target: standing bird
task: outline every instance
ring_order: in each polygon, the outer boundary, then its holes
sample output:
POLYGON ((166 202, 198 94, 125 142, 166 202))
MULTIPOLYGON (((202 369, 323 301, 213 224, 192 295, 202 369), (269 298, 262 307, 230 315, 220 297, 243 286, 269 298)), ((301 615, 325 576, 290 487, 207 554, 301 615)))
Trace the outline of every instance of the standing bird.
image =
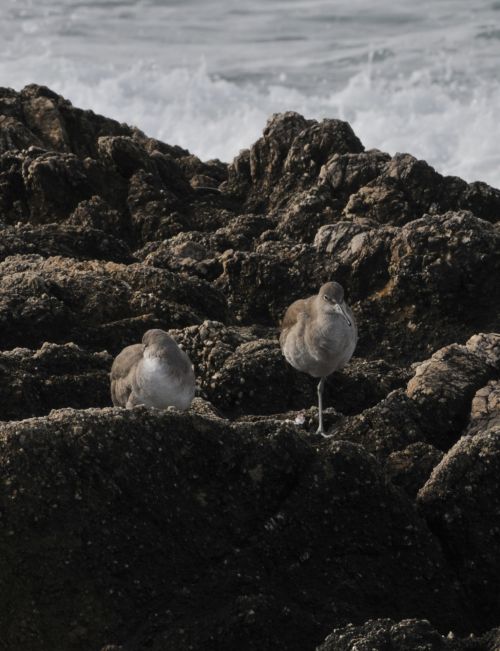
POLYGON ((287 361, 296 369, 320 379, 317 389, 318 393, 319 423, 317 432, 325 437, 323 422, 323 390, 326 377, 348 363, 355 349, 358 337, 357 328, 352 311, 344 300, 344 291, 341 285, 335 282, 329 282, 322 285, 317 295, 295 301, 288 307, 281 326, 280 341, 281 350, 287 361))
POLYGON ((114 406, 131 408, 137 404, 162 409, 173 406, 181 410, 189 409, 195 393, 195 377, 193 367, 187 354, 182 351, 174 339, 161 329, 152 329, 145 332, 141 344, 133 344, 123 349, 114 360, 111 371, 111 393, 114 406))

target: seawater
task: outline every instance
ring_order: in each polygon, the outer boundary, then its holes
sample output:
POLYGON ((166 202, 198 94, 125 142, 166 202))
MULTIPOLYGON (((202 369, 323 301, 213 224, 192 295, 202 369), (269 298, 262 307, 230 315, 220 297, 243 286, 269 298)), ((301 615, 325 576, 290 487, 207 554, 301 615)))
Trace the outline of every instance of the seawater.
POLYGON ((310 118, 336 117, 348 120, 365 146, 390 152, 407 151, 430 162, 439 172, 500 185, 500 0, 402 0, 398 2, 357 0, 178 0, 0 0, 0 85, 21 89, 26 83, 46 84, 78 105, 131 124, 164 141, 185 147, 203 159, 216 158, 228 161, 259 137, 268 117, 276 111, 295 110, 310 118))

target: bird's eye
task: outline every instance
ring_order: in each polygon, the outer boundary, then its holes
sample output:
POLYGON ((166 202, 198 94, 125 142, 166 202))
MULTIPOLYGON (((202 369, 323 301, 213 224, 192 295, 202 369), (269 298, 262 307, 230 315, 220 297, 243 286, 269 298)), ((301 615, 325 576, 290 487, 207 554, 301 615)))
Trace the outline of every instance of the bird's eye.
POLYGON ((323 299, 327 301, 329 300, 327 295, 323 295, 323 299))

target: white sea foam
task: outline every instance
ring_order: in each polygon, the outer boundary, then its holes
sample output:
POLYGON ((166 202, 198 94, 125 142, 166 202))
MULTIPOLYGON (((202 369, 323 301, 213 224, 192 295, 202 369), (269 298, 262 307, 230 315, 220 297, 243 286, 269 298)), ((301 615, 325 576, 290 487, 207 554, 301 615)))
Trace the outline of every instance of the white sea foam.
POLYGON ((442 173, 458 175, 467 180, 482 180, 500 187, 500 126, 497 109, 500 105, 500 86, 477 85, 462 97, 455 89, 430 82, 425 74, 415 74, 404 80, 391 81, 371 78, 368 71, 362 71, 355 75, 343 89, 333 93, 310 95, 284 85, 263 86, 250 83, 238 84, 209 76, 203 65, 194 71, 183 67, 164 73, 155 66, 137 64, 130 69, 87 83, 68 71, 63 80, 53 79, 48 83, 76 104, 136 125, 147 133, 164 141, 185 147, 203 159, 216 158, 229 161, 243 148, 250 146, 260 135, 268 117, 278 111, 295 110, 310 118, 337 117, 348 120, 367 149, 375 147, 390 153, 407 152, 426 160, 442 173))
MULTIPOLYGON (((491 66, 492 55, 499 50, 500 40, 484 36, 480 49, 457 48, 471 40, 471 34, 443 24, 434 41, 428 37, 422 47, 410 47, 398 30, 398 23, 381 14, 379 30, 392 33, 368 47, 359 40, 352 48, 345 32, 324 32, 316 49, 309 49, 309 32, 305 31, 290 48, 290 58, 273 56, 277 51, 275 41, 256 45, 264 27, 256 25, 248 44, 232 41, 227 33, 219 45, 208 41, 202 46, 194 37, 184 48, 150 42, 136 33, 141 20, 144 30, 154 24, 155 12, 167 11, 150 0, 92 4, 80 0, 69 14, 61 0, 51 0, 43 11, 27 0, 19 0, 9 22, 0 27, 0 38, 4 31, 3 56, 0 57, 0 84, 20 88, 26 83, 44 83, 68 98, 76 105, 134 124, 147 133, 169 143, 184 146, 203 159, 218 158, 228 161, 259 137, 267 119, 274 111, 295 110, 310 118, 337 117, 348 120, 366 148, 376 147, 392 154, 401 150, 423 158, 445 174, 455 174, 469 180, 482 180, 500 187, 500 122, 496 115, 500 106, 500 77, 491 66), (109 30, 123 23, 122 36, 113 47, 104 39, 108 30, 107 22, 93 29, 97 21, 109 21, 109 30), (328 49, 332 35, 341 41, 332 55, 328 49), (445 33, 444 45, 435 44, 445 33), (14 26, 23 28, 14 34, 14 26)), ((194 0, 183 13, 184 37, 193 31, 193 20, 197 19, 192 7, 202 7, 194 0)), ((217 10, 227 23, 229 0, 217 0, 217 10)), ((423 29, 416 17, 402 15, 401 20, 413 20, 417 30, 423 29)), ((300 28, 290 13, 290 33, 300 28)), ((319 17, 323 8, 320 0, 313 1, 319 17)), ((207 17, 200 16, 200 31, 207 17)), ((270 4, 277 12, 278 1, 270 4)))

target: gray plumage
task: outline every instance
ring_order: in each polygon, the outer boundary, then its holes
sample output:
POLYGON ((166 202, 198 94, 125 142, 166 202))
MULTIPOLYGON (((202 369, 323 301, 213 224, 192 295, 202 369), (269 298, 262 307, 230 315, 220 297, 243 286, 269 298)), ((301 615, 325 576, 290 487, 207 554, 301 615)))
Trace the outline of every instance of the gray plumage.
POLYGON ((322 396, 324 383, 327 376, 345 366, 351 358, 357 343, 357 328, 352 311, 345 302, 343 287, 335 282, 328 282, 321 287, 317 295, 295 301, 288 308, 283 319, 280 336, 280 347, 287 361, 295 368, 317 378, 321 378, 318 387, 319 421, 318 432, 324 436, 322 405, 322 396))
POLYGON ((111 392, 113 405, 130 408, 136 405, 142 405, 164 409, 170 406, 183 410, 189 408, 195 393, 195 377, 193 367, 188 356, 164 330, 152 329, 144 334, 141 344, 133 344, 123 349, 114 360, 111 371, 111 392))

